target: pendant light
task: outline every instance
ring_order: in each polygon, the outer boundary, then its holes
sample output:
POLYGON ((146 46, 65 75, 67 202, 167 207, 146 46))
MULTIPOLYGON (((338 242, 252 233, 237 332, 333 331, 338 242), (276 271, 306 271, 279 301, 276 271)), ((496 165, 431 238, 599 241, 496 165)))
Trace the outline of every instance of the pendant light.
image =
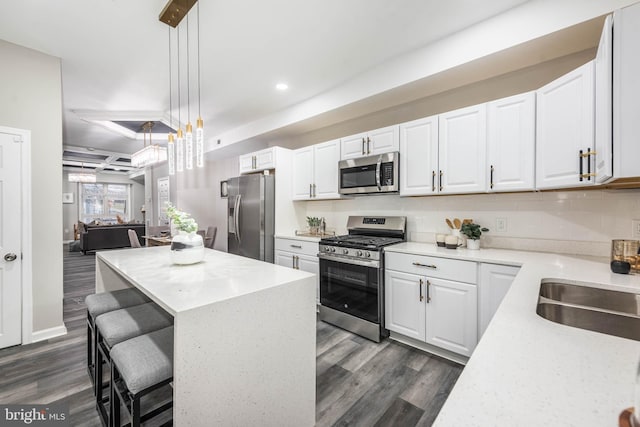
POLYGON ((187 20, 186 24, 187 30, 187 51, 186 55, 187 61, 186 60, 187 76, 187 121, 185 139, 185 165, 187 170, 193 169, 193 140, 192 125, 190 119, 190 50, 189 27, 189 17, 187 14, 187 20))
POLYGON ((177 66, 178 82, 178 125, 176 151, 176 171, 181 173, 184 169, 184 139, 183 132, 181 126, 181 95, 180 72, 180 27, 177 30, 177 38, 178 46, 177 50, 178 56, 177 66))
POLYGON ((152 141, 152 132, 151 132, 154 122, 150 121, 146 121, 142 126, 144 132, 143 149, 140 150, 132 154, 131 159, 131 165, 137 168, 141 168, 165 161, 167 160, 167 149, 158 145, 154 145, 152 141), (149 145, 147 145, 147 133, 149 137, 149 145))
POLYGON ((200 168, 204 167, 204 146, 203 123, 201 116, 201 91, 200 68, 200 20, 199 3, 197 3, 197 59, 198 91, 198 114, 196 132, 196 165, 200 168))
MULTIPOLYGON (((168 136, 167 150, 169 175, 175 175, 175 149, 174 136, 171 131, 168 136)), ((171 128, 173 128, 172 113, 172 78, 171 55, 171 27, 168 31, 169 50, 169 95, 170 100, 169 117, 169 123, 171 128)))
POLYGON ((70 172, 68 175, 68 182, 93 183, 97 182, 96 181, 96 175, 94 171, 94 173, 88 172, 84 172, 83 162, 81 165, 81 172, 70 172))

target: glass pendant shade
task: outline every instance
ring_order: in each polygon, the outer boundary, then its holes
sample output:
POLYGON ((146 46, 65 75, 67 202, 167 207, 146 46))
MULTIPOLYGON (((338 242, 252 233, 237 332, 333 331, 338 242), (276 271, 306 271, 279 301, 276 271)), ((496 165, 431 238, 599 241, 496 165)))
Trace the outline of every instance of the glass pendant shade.
POLYGON ((132 166, 137 168, 141 168, 155 164, 167 160, 167 152, 166 148, 155 145, 149 145, 135 153, 131 157, 131 162, 132 166))
POLYGON ((68 176, 68 181, 71 182, 94 183, 96 182, 96 174, 94 173, 69 173, 68 176))
POLYGON ((174 138, 173 134, 169 134, 168 138, 167 151, 168 159, 169 175, 175 175, 175 147, 174 138))
POLYGON ((200 168, 204 166, 204 152, 203 129, 203 121, 201 117, 198 117, 197 121, 196 136, 196 166, 200 168))
POLYGON ((184 139, 182 129, 178 129, 177 135, 176 152, 176 166, 175 168, 177 172, 182 172, 184 169, 184 139))
POLYGON ((186 125, 185 146, 185 165, 187 170, 193 169, 193 139, 192 126, 190 122, 186 125))

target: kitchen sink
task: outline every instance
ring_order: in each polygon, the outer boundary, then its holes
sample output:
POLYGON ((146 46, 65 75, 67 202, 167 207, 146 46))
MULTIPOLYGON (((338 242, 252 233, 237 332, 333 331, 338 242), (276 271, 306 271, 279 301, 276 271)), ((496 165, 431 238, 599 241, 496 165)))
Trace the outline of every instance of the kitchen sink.
POLYGON ((542 317, 551 321, 565 325, 635 340, 640 342, 640 295, 632 293, 615 291, 558 282, 545 282, 541 284, 539 298, 536 313, 542 317))

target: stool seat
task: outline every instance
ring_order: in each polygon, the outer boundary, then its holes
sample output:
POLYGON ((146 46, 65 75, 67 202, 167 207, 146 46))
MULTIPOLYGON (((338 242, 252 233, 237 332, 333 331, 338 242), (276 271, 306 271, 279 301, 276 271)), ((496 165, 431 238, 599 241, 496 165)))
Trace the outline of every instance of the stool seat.
POLYGON ((110 348, 119 343, 132 338, 160 329, 172 326, 173 322, 173 317, 155 303, 144 304, 109 312, 98 316, 95 322, 101 338, 110 348))
POLYGON ((139 291, 135 289, 123 289, 115 291, 93 294, 86 296, 85 302, 89 313, 93 319, 108 312, 151 302, 149 298, 139 291))
POLYGON ((173 376, 173 352, 174 328, 172 326, 133 338, 115 345, 110 352, 112 362, 119 372, 121 377, 130 393, 135 395, 142 391, 169 379, 173 376))

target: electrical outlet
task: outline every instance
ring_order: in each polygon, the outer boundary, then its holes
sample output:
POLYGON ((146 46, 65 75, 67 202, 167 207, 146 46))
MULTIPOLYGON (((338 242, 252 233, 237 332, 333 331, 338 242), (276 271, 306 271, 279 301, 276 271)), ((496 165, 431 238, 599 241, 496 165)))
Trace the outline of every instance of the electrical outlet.
POLYGON ((506 232, 507 230, 507 219, 505 218, 496 218, 496 231, 499 232, 506 232))
POLYGON ((635 238, 640 238, 640 220, 632 220, 632 237, 635 238))

